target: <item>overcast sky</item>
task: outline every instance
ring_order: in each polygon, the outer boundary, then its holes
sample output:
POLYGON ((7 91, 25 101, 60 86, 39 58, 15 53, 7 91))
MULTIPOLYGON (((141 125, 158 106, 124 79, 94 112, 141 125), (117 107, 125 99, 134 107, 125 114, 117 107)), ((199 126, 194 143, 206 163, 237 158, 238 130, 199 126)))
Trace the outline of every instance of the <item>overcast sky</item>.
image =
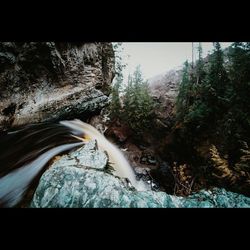
MULTIPOLYGON (((166 42, 162 43, 154 42, 153 43, 149 42, 124 42, 122 46, 123 50, 122 55, 124 62, 129 64, 124 72, 124 76, 127 80, 127 75, 133 72, 136 66, 140 64, 142 69, 143 75, 146 79, 157 75, 165 72, 175 67, 180 66, 187 60, 192 61, 192 43, 188 42, 166 42)), ((207 55, 209 51, 212 51, 213 47, 212 42, 202 42, 203 56, 207 55)), ((221 43, 222 49, 228 46, 232 43, 221 43)), ((199 43, 194 43, 196 47, 199 43)))

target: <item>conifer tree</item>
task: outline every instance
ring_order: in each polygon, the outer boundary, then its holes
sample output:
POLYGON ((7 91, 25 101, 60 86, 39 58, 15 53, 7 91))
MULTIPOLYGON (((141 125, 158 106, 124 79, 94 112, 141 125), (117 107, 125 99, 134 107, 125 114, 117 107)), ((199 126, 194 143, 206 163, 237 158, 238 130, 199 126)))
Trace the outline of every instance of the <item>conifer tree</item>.
POLYGON ((207 79, 207 86, 208 86, 207 90, 214 103, 215 100, 216 104, 220 104, 222 103, 218 101, 221 99, 222 101, 223 99, 227 85, 229 80, 227 74, 227 73, 223 64, 223 52, 221 49, 220 43, 215 41, 214 46, 214 53, 210 56, 209 61, 210 66, 209 69, 207 79))
POLYGON ((129 73, 128 79, 127 86, 124 91, 123 110, 123 119, 128 125, 133 118, 134 114, 134 112, 133 114, 134 106, 134 101, 135 97, 134 95, 133 80, 131 75, 129 73))
POLYGON ((230 63, 229 74, 231 82, 230 91, 231 95, 228 96, 229 102, 229 109, 225 118, 225 124, 227 120, 227 129, 230 133, 228 137, 228 143, 232 143, 233 140, 235 145, 235 141, 240 140, 245 140, 250 144, 250 100, 249 96, 250 90, 250 43, 246 42, 234 42, 230 48, 229 53, 229 61, 230 63))
POLYGON ((196 70, 197 84, 201 84, 204 79, 205 75, 204 65, 204 61, 202 57, 202 47, 201 43, 199 43, 198 50, 198 60, 196 68, 196 70))
POLYGON ((129 76, 127 88, 125 89, 124 102, 124 108, 123 119, 135 133, 139 134, 143 132, 148 129, 152 118, 152 114, 154 106, 152 97, 150 96, 147 82, 145 82, 142 76, 141 70, 139 66, 137 66, 134 73, 133 72, 133 77, 129 76))
POLYGON ((189 65, 187 60, 184 64, 182 75, 182 80, 179 88, 179 92, 177 97, 176 106, 177 117, 178 121, 179 121, 183 120, 184 116, 186 113, 188 109, 189 104, 188 101, 189 98, 188 98, 190 86, 189 68, 189 65))

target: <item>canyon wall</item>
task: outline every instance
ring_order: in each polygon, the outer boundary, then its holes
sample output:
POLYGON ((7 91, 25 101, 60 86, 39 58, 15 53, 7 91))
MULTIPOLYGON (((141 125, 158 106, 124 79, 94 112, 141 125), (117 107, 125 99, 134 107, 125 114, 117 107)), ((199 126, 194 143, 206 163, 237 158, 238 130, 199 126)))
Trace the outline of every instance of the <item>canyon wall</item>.
POLYGON ((93 114, 97 113, 107 104, 110 91, 110 86, 115 73, 115 61, 113 48, 111 43, 84 43, 80 42, 76 43, 54 42, 0 42, 0 129, 8 128, 31 123, 50 121, 54 121, 65 119, 79 118, 84 120, 93 114))

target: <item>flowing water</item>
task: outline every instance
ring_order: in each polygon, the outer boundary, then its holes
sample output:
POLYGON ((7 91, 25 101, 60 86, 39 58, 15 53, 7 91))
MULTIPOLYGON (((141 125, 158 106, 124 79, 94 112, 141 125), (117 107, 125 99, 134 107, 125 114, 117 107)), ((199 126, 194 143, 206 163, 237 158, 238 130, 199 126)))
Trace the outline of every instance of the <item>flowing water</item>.
POLYGON ((24 197, 28 189, 36 177, 44 171, 46 164, 55 156, 61 153, 86 144, 90 140, 96 140, 98 148, 104 151, 108 154, 110 164, 114 169, 114 175, 128 179, 134 188, 139 191, 143 191, 149 189, 146 183, 141 180, 137 181, 133 170, 125 157, 119 149, 105 138, 99 131, 92 126, 79 120, 73 120, 71 121, 61 121, 60 124, 47 123, 43 124, 29 125, 19 130, 10 132, 0 137, 0 207, 12 207, 18 204, 24 197))
POLYGON ((100 149, 107 152, 109 159, 110 162, 115 171, 114 174, 120 177, 124 178, 128 178, 132 185, 139 191, 144 191, 148 189, 147 185, 141 180, 139 181, 136 180, 135 174, 132 168, 125 157, 119 149, 113 144, 106 139, 97 129, 90 125, 79 120, 76 119, 72 121, 61 121, 60 124, 64 125, 74 130, 84 134, 87 135, 90 139, 98 141, 97 142, 97 144, 100 149))
POLYGON ((85 144, 82 142, 77 143, 69 144, 59 146, 52 149, 41 155, 35 160, 28 164, 11 172, 0 179, 0 199, 2 206, 7 207, 12 207, 19 203, 22 199, 30 184, 43 168, 49 160, 58 154, 76 147, 85 144))

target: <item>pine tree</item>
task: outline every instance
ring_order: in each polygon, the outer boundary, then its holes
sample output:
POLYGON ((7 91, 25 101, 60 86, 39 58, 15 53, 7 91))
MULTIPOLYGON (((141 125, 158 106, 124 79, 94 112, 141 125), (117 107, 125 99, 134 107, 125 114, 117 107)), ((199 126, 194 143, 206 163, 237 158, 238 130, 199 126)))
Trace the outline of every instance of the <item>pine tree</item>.
MULTIPOLYGON (((177 133, 176 143, 187 144, 194 149, 193 152, 205 141, 210 145, 215 144, 211 148, 211 161, 216 173, 217 178, 228 183, 238 190, 245 189, 249 193, 250 178, 249 155, 249 148, 242 149, 240 142, 244 141, 246 145, 250 145, 250 100, 249 96, 250 90, 250 42, 239 42, 235 43, 224 53, 220 47, 220 43, 216 42, 214 45, 214 51, 209 57, 208 63, 204 64, 202 57, 202 52, 201 47, 198 48, 199 56, 198 60, 193 69, 186 62, 183 71, 183 75, 176 104, 177 124, 181 123, 184 126, 177 126, 182 129, 177 133), (224 63, 224 56, 227 60, 224 63)), ((205 160, 208 160, 207 155, 205 160)))
POLYGON ((129 76, 127 88, 125 89, 124 102, 124 108, 123 119, 136 134, 140 134, 147 130, 152 119, 152 114, 154 106, 152 97, 150 96, 147 82, 145 82, 142 76, 141 70, 139 66, 137 66, 134 73, 133 72, 133 77, 129 76))
POLYGON ((229 56, 231 60, 231 65, 230 70, 231 78, 234 83, 236 92, 237 91, 245 91, 245 85, 249 85, 246 83, 250 82, 250 45, 249 41, 248 43, 236 42, 238 43, 233 43, 230 50, 229 56))
POLYGON ((198 60, 196 68, 196 70, 197 84, 201 84, 204 79, 205 75, 204 65, 204 61, 202 57, 202 47, 201 43, 199 43, 198 50, 198 60))
POLYGON ((219 101, 222 100, 225 95, 225 91, 227 87, 229 80, 227 74, 227 73, 223 64, 224 63, 223 56, 223 52, 221 49, 220 43, 215 41, 214 46, 214 53, 210 56, 209 61, 210 66, 209 69, 207 79, 207 91, 208 91, 211 98, 212 102, 216 102, 217 105, 224 103, 219 101))
POLYGON ((203 112, 203 119, 209 121, 211 128, 216 124, 214 122, 221 117, 221 115, 225 112, 227 104, 228 104, 226 96, 227 96, 227 89, 229 85, 229 80, 224 65, 223 52, 221 49, 220 43, 216 42, 214 45, 214 51, 209 57, 209 61, 208 72, 202 82, 200 91, 201 97, 200 101, 203 112))
POLYGON ((202 119, 204 118, 204 113, 206 112, 206 108, 201 101, 200 92, 201 87, 200 85, 203 81, 204 76, 203 69, 203 63, 201 57, 201 52, 200 57, 197 63, 195 71, 196 71, 196 75, 192 74, 193 70, 190 71, 188 62, 186 61, 184 65, 183 72, 182 81, 180 87, 176 105, 177 109, 177 122, 184 123, 189 126, 199 126, 199 123, 202 123, 202 119))
POLYGON ((153 117, 152 118, 152 114, 154 107, 154 103, 152 98, 149 93, 149 91, 148 82, 145 81, 141 83, 139 94, 139 102, 138 102, 140 113, 140 118, 142 122, 141 124, 142 126, 142 131, 144 127, 146 129, 150 127, 151 121, 153 117))
POLYGON ((128 124, 128 125, 132 123, 134 115, 135 105, 135 99, 133 83, 133 79, 131 75, 128 76, 128 81, 127 86, 124 91, 125 95, 124 93, 123 108, 123 112, 122 117, 123 115, 123 121, 128 124))
MULTIPOLYGON (((224 122, 229 121, 231 123, 227 122, 228 131, 230 132, 228 142, 232 144, 232 141, 236 142, 238 140, 247 140, 247 143, 250 143, 250 100, 249 96, 250 90, 250 43, 245 42, 234 42, 230 48, 229 53, 229 59, 230 63, 229 74, 231 82, 230 91, 230 95, 228 95, 229 103, 229 110, 227 115, 224 122)), ((236 149, 233 148, 232 151, 236 149)))
POLYGON ((187 60, 184 64, 182 75, 182 80, 179 88, 179 92, 177 97, 176 106, 176 112, 178 121, 179 121, 183 120, 184 116, 186 113, 188 109, 189 105, 188 101, 189 97, 188 98, 191 82, 190 83, 189 72, 189 64, 187 60))
POLYGON ((202 57, 202 48, 201 43, 199 43, 198 50, 198 59, 196 64, 195 73, 191 78, 189 98, 190 99, 189 104, 189 108, 186 117, 185 116, 185 121, 190 124, 194 127, 198 127, 199 128, 200 126, 205 124, 209 109, 203 99, 203 89, 205 84, 206 84, 205 80, 206 74, 204 67, 204 60, 202 57))

